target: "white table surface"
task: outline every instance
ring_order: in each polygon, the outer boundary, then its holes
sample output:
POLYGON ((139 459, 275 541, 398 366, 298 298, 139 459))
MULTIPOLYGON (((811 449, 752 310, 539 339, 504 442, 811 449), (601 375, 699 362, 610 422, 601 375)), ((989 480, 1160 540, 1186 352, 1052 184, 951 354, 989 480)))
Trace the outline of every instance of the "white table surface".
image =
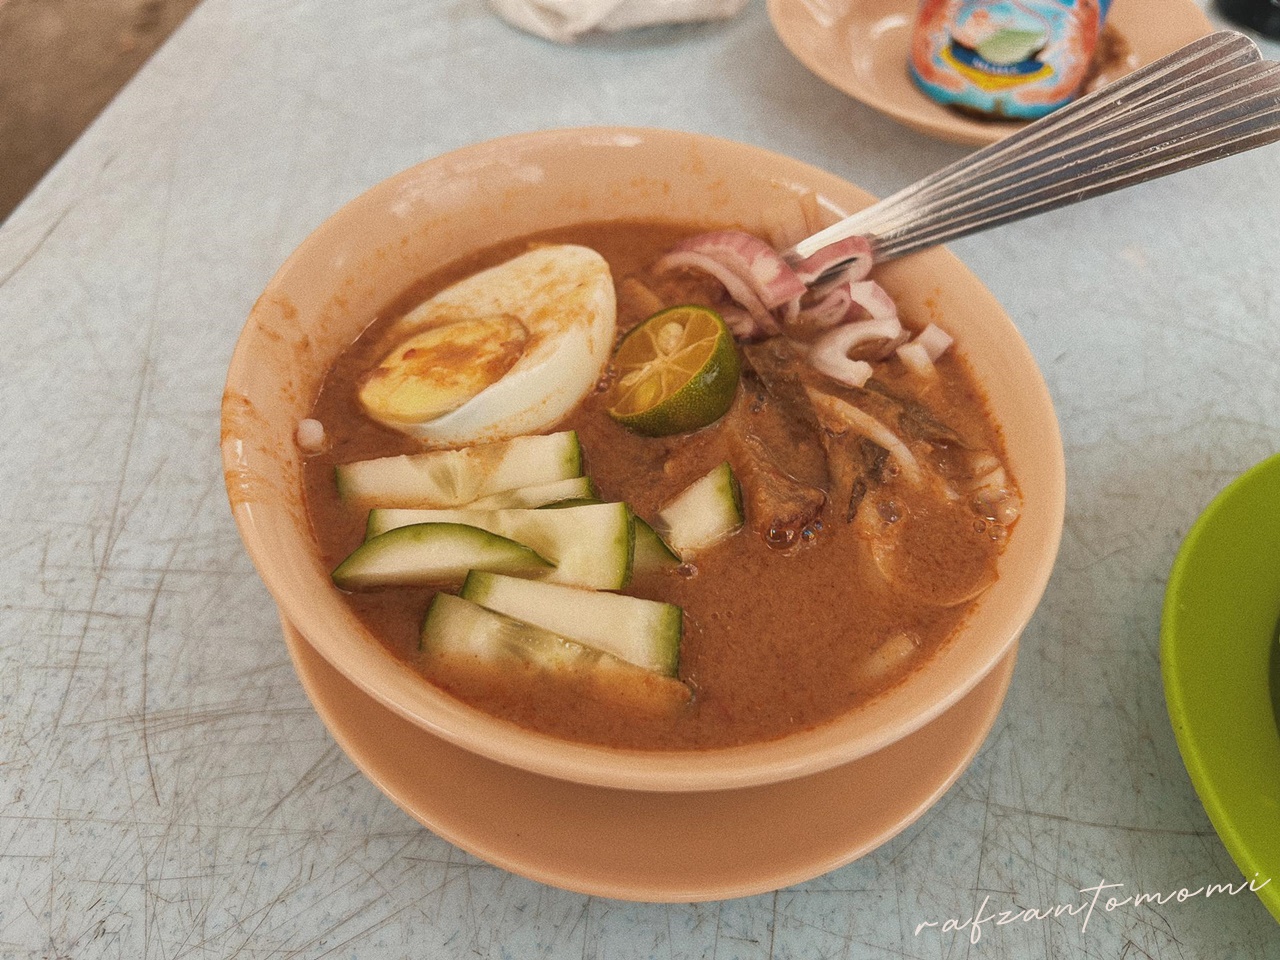
POLYGON ((0 595, 0 958, 419 957, 1259 958, 1280 956, 1280 928, 1251 893, 1134 909, 985 929, 980 944, 918 924, 971 917, 985 896, 1002 911, 1078 902, 1080 890, 1105 881, 1148 893, 1241 879, 1195 796, 1167 720, 1157 654, 1160 607, 1169 566, 1188 524, 1231 477, 1280 448, 1280 147, 1271 147, 953 244, 1013 315, 1042 365, 1061 418, 1068 460, 1068 514, 1058 567, 1028 632, 1008 700, 978 759, 935 808, 881 849, 831 874, 772 894, 696 905, 639 905, 572 894, 514 876, 461 852, 417 824, 357 771, 317 718, 290 666, 271 602, 241 547, 226 502, 217 445, 222 377, 252 301, 287 254, 337 206, 392 173, 448 149, 516 131, 600 123, 674 127, 727 137, 788 153, 884 195, 960 156, 965 149, 916 135, 821 83, 783 48, 758 0, 730 23, 646 31, 562 48, 511 29, 476 0, 206 0, 0 230, 0 539, 5 545, 0 595))

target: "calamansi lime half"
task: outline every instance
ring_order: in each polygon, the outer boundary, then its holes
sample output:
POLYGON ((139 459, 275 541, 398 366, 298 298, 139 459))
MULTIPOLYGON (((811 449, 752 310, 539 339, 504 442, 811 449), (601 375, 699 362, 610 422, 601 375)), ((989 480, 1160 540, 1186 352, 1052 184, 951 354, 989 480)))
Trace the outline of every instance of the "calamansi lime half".
POLYGON ((733 403, 740 372, 740 363, 731 332, 717 312, 699 305, 675 306, 654 314, 627 334, 617 348, 613 360, 616 377, 607 398, 609 414, 627 429, 649 436, 664 436, 700 429, 720 418, 733 403))

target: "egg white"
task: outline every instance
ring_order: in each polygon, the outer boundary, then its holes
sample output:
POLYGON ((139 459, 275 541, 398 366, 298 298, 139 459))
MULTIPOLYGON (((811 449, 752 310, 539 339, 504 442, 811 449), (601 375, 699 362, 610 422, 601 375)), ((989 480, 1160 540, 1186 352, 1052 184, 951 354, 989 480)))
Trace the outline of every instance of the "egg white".
POLYGON ((502 377, 450 412, 415 424, 383 420, 387 425, 422 439, 429 447, 460 446, 540 432, 555 425, 589 393, 600 378, 611 352, 616 332, 616 304, 614 286, 607 262, 595 251, 579 245, 551 245, 539 247, 462 280, 415 308, 396 324, 397 335, 405 337, 470 317, 505 315, 517 318, 530 334, 520 357, 502 377))

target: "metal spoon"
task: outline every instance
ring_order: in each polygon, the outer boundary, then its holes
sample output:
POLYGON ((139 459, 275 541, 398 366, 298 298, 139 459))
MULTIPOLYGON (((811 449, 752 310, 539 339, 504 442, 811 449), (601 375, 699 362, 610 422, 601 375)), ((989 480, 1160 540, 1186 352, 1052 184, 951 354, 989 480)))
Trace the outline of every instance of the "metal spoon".
MULTIPOLYGON (((1264 61, 1256 44, 1242 34, 1223 30, 1203 38, 1076 101, 796 244, 782 255, 793 264, 838 241, 858 235, 869 239, 874 260, 879 262, 1038 213, 1172 173, 1280 140, 1280 63, 1264 61)), ((823 275, 830 275, 844 264, 834 262, 823 275)))

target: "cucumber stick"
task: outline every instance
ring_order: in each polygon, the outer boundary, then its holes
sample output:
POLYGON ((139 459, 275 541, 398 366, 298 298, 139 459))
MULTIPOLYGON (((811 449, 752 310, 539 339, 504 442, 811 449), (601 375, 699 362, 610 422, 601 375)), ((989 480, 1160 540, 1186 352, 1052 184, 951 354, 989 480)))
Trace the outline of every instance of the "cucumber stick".
POLYGON ((522 487, 489 495, 465 505, 468 510, 534 508, 572 501, 596 500, 596 491, 590 479, 584 475, 561 480, 522 487))
POLYGON ((495 493, 577 477, 582 475, 582 454, 576 431, 522 437, 460 449, 388 457, 339 465, 334 469, 338 490, 342 499, 356 506, 435 508, 459 506, 495 493))
POLYGON ((543 629, 564 638, 602 651, 650 671, 672 677, 677 674, 682 627, 682 613, 679 606, 620 594, 595 591, 476 570, 468 574, 461 591, 462 597, 491 610, 543 629))
POLYGON ((634 535, 632 513, 625 503, 613 502, 552 509, 472 510, 468 509, 436 510, 377 509, 370 511, 366 535, 376 537, 395 528, 418 523, 447 523, 464 524, 482 529, 525 545, 554 564, 554 569, 539 575, 539 579, 597 589, 620 589, 630 580, 634 535))
POLYGON ((533 663, 550 670, 581 665, 608 655, 538 627, 495 612, 456 595, 441 592, 434 597, 423 622, 419 648, 421 653, 431 656, 468 656, 480 661, 493 663, 510 660, 533 663))
POLYGON ((611 700, 649 708, 673 709, 689 702, 691 690, 676 678, 656 674, 599 650, 562 637, 550 631, 488 609, 453 594, 439 593, 434 597, 423 624, 419 653, 447 669, 460 667, 490 671, 493 678, 512 676, 511 668, 531 666, 549 675, 574 676, 590 681, 594 690, 611 700))
POLYGON ((552 563, 525 545, 475 527, 452 523, 427 523, 401 527, 366 541, 334 570, 332 578, 336 585, 349 591, 388 586, 426 585, 460 581, 472 569, 494 570, 528 576, 543 574, 555 568, 552 563))
POLYGON ((741 527, 744 521, 740 489, 728 462, 724 462, 691 484, 662 508, 655 519, 655 529, 668 546, 685 560, 729 536, 741 527))
POLYGON ((681 562, 680 557, 667 545, 650 524, 637 515, 634 519, 635 527, 635 542, 633 558, 633 573, 641 573, 676 568, 681 562))

